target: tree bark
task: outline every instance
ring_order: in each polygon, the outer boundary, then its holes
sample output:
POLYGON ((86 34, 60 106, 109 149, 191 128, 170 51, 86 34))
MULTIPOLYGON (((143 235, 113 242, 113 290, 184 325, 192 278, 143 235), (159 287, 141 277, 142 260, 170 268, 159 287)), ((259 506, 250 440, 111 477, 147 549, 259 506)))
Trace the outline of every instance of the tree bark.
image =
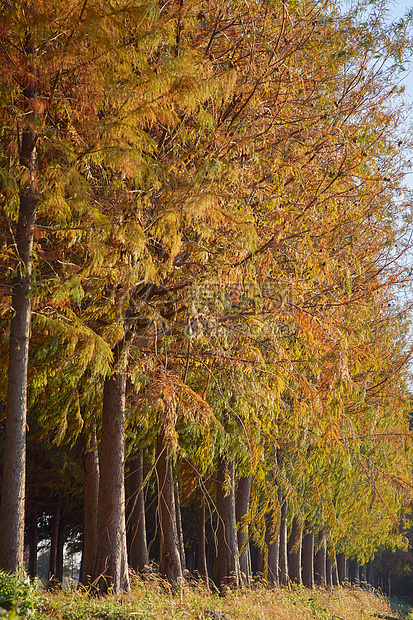
POLYGON ((109 587, 114 594, 129 591, 129 580, 127 558, 125 514, 124 461, 125 433, 125 401, 126 379, 124 375, 116 372, 105 380, 103 395, 101 449, 100 460, 100 475, 98 509, 98 541, 95 561, 93 566, 92 577, 99 592, 107 594, 109 587))
POLYGON ((143 483, 144 483, 143 464, 143 455, 141 450, 138 450, 135 458, 131 463, 130 485, 132 490, 131 494, 133 505, 130 517, 131 529, 130 562, 131 567, 136 571, 142 574, 147 574, 149 567, 149 560, 146 535, 146 522, 145 507, 143 483))
POLYGON ((265 561, 265 547, 259 548, 261 547, 254 546, 254 555, 256 559, 256 573, 260 576, 264 578, 265 578, 265 565, 264 567, 265 561))
POLYGON ((359 578, 361 587, 366 587, 367 583, 367 578, 366 576, 367 572, 366 567, 367 569, 366 564, 362 564, 364 565, 360 565, 359 572, 359 578))
POLYGON ((160 555, 159 570, 160 576, 168 580, 171 585, 180 587, 183 583, 183 576, 176 520, 174 485, 172 465, 172 460, 168 452, 165 435, 162 430, 158 435, 157 442, 156 467, 158 483, 158 503, 160 546, 160 555))
POLYGON ((265 541, 267 545, 268 553, 267 580, 270 585, 279 585, 279 567, 280 545, 280 532, 281 510, 282 492, 280 486, 277 491, 278 499, 278 506, 273 514, 269 513, 267 514, 266 523, 266 528, 265 541))
POLYGON ((287 547, 287 498, 282 496, 281 507, 280 536, 279 551, 279 581, 280 585, 287 586, 289 585, 288 556, 287 547))
POLYGON ((332 585, 335 586, 339 586, 340 584, 339 580, 337 562, 336 562, 333 561, 332 568, 332 585))
POLYGON ((213 575, 216 586, 222 591, 226 586, 239 587, 240 583, 240 570, 238 545, 236 525, 234 481, 235 477, 235 465, 234 460, 230 461, 223 457, 218 457, 217 480, 217 537, 213 575), (230 489, 227 484, 229 480, 230 489))
POLYGON ((326 584, 327 588, 331 588, 333 585, 333 559, 332 555, 328 553, 326 559, 326 584))
POLYGON ((176 523, 178 539, 182 571, 184 573, 186 569, 186 564, 185 549, 183 532, 181 514, 181 508, 180 501, 179 488, 178 481, 175 481, 174 488, 175 509, 176 517, 176 523))
POLYGON ((48 584, 48 588, 51 589, 57 586, 59 582, 58 579, 58 571, 57 564, 58 554, 59 532, 61 513, 62 497, 62 493, 60 489, 57 498, 53 518, 51 539, 49 559, 48 584))
POLYGON ((371 586, 375 588, 376 586, 376 582, 374 570, 374 565, 373 561, 370 561, 367 566, 367 581, 371 586))
POLYGON ((249 540, 248 527, 245 519, 248 514, 252 480, 252 475, 241 477, 238 484, 236 499, 236 507, 237 535, 239 554, 239 559, 242 583, 247 586, 251 584, 251 564, 249 540))
POLYGON ((88 437, 84 433, 82 438, 83 448, 83 465, 84 517, 83 548, 80 581, 83 585, 89 585, 93 568, 93 564, 97 550, 98 532, 98 508, 99 486, 99 462, 97 445, 96 424, 93 417, 88 437))
POLYGON ((346 574, 347 570, 346 563, 346 557, 345 553, 341 552, 342 553, 338 553, 336 557, 337 561, 337 568, 339 584, 343 586, 346 581, 346 574))
POLYGON ((316 553, 315 574, 315 579, 316 583, 322 587, 326 587, 327 583, 326 566, 327 554, 326 537, 325 530, 323 529, 319 531, 318 540, 318 548, 316 553))
MULTIPOLYGON (((4 444, 3 475, 0 514, 0 568, 10 572, 23 567, 25 511, 26 439, 27 397, 27 382, 31 312, 31 301, 34 229, 36 213, 36 150, 35 113, 30 109, 31 101, 37 98, 37 82, 34 66, 29 63, 28 69, 27 86, 23 91, 28 110, 28 122, 21 135, 19 157, 20 165, 28 171, 28 180, 26 185, 21 188, 19 197, 20 203, 19 213, 14 240, 19 262, 12 283, 12 292, 11 301, 13 316, 10 324, 6 421, 4 444)), ((24 50, 28 58, 34 56, 34 47, 29 36, 24 50)))
POLYGON ((359 563, 355 560, 351 560, 349 563, 349 581, 354 585, 359 586, 360 584, 360 575, 359 568, 360 570, 359 563))
POLYGON ((29 534, 29 555, 28 574, 31 579, 35 579, 37 574, 37 558, 38 536, 38 513, 37 509, 30 515, 29 534))
POLYGON ((303 585, 309 588, 314 588, 314 527, 307 523, 304 529, 306 533, 303 538, 302 557, 302 577, 303 585))
POLYGON ((279 585, 279 562, 280 540, 280 514, 278 511, 277 521, 275 525, 276 529, 276 533, 273 532, 266 540, 267 544, 268 552, 268 562, 267 577, 269 585, 279 585))
POLYGON ((64 545, 66 541, 66 517, 61 511, 60 515, 59 524, 59 529, 58 534, 56 556, 56 580, 57 584, 63 584, 63 575, 64 553, 64 545))
POLYGON ((198 569, 200 576, 206 579, 207 586, 209 585, 207 565, 206 548, 205 525, 206 521, 205 512, 205 501, 203 492, 201 487, 201 501, 199 515, 199 532, 198 539, 199 543, 198 564, 198 569))
POLYGON ((301 585, 302 581, 301 574, 302 546, 303 523, 301 517, 294 517, 292 525, 292 529, 289 540, 289 557, 288 555, 289 572, 290 582, 301 585))

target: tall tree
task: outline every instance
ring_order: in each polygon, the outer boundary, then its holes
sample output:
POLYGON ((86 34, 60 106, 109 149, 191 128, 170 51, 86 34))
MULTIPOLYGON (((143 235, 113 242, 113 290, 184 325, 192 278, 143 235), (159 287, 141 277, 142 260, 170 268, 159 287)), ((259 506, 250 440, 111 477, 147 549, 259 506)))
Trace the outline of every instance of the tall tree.
MULTIPOLYGON (((22 107, 24 114, 24 123, 17 136, 19 165, 27 174, 21 175, 19 194, 18 217, 14 238, 17 267, 12 282, 12 308, 13 316, 10 324, 6 428, 2 491, 0 513, 0 567, 11 572, 23 566, 23 552, 26 456, 27 384, 31 314, 31 302, 34 229, 37 201, 37 122, 39 86, 38 84, 37 51, 38 42, 33 28, 29 28, 20 42, 20 55, 22 107)), ((6 39, 6 44, 2 44, 2 56, 7 65, 7 49, 12 41, 6 39)), ((13 88, 12 81, 3 71, 2 76, 3 88, 9 81, 9 87, 13 88)))
POLYGON ((249 511, 249 507, 252 479, 252 474, 241 477, 238 483, 236 495, 236 518, 238 530, 237 534, 238 538, 238 546, 240 557, 240 563, 241 579, 244 584, 249 585, 251 581, 251 566, 248 525, 246 521, 249 511))
POLYGON ((130 566, 136 571, 142 574, 147 573, 149 565, 149 559, 147 546, 146 531, 145 499, 144 484, 143 451, 139 449, 130 464, 130 484, 131 494, 129 500, 132 504, 132 508, 130 514, 130 534, 131 538, 129 558, 130 566))
POLYGON ((301 574, 302 566, 302 549, 303 523, 301 517, 293 517, 292 527, 289 539, 289 578, 292 583, 301 584, 302 582, 301 574))
POLYGON ((159 567, 160 575, 168 580, 174 586, 181 587, 183 583, 183 569, 182 565, 180 544, 176 518, 175 495, 175 488, 172 464, 171 445, 168 446, 167 438, 164 432, 158 434, 156 460, 158 491, 158 506, 160 537, 160 558, 159 567))
POLYGON ((214 565, 214 581, 217 587, 224 591, 226 586, 238 587, 241 583, 235 509, 235 462, 223 456, 218 457, 217 472, 217 541, 214 565))
POLYGON ((84 505, 84 518, 83 541, 82 564, 82 572, 79 580, 84 585, 89 585, 97 549, 98 537, 99 465, 96 426, 94 416, 92 416, 91 425, 89 432, 85 429, 81 436, 83 452, 83 483, 84 505))
MULTIPOLYGON (((128 560, 127 556, 126 539, 124 469, 125 427, 125 407, 126 377, 123 371, 119 368, 114 371, 113 376, 105 380, 103 398, 102 421, 102 432, 100 458, 100 473, 97 528, 98 538, 94 563, 92 570, 92 581, 101 593, 107 593, 109 588, 115 593, 129 590, 128 560)), ((116 355, 116 361, 120 362, 120 355, 116 355)))

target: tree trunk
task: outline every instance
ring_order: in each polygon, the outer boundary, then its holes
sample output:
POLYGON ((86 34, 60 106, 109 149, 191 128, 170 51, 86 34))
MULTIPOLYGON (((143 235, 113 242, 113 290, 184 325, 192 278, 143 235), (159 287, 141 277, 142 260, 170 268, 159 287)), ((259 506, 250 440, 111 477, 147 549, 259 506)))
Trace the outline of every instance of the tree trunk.
POLYGON ((337 563, 336 562, 334 563, 333 561, 332 570, 332 582, 333 586, 339 586, 340 584, 339 580, 337 563))
POLYGON ((38 513, 37 509, 30 515, 29 534, 29 553, 28 574, 31 579, 35 579, 37 574, 37 558, 38 536, 38 513))
POLYGON ((103 397, 101 451, 100 456, 100 475, 98 509, 98 540, 96 556, 92 573, 92 578, 101 593, 107 593, 110 587, 114 594, 129 591, 129 580, 127 559, 125 513, 124 462, 125 432, 125 401, 126 379, 124 375, 119 373, 114 373, 111 378, 106 378, 104 385, 103 397))
POLYGON ((294 517, 292 525, 292 529, 289 540, 289 555, 288 557, 289 571, 290 582, 300 585, 302 583, 301 574, 302 545, 303 523, 301 517, 294 517))
POLYGON ((181 563, 182 571, 184 573, 186 569, 186 565, 185 550, 183 532, 181 514, 181 508, 180 501, 179 488, 178 481, 175 481, 174 488, 175 511, 176 515, 176 523, 181 563))
POLYGON ((62 511, 61 511, 59 523, 59 527, 57 543, 56 558, 56 582, 59 584, 63 584, 63 575, 64 553, 64 545, 66 541, 66 518, 64 514, 62 516, 62 511))
POLYGON ((333 585, 333 559, 332 555, 328 553, 326 559, 326 584, 327 588, 331 588, 333 585))
POLYGON ((325 530, 323 529, 319 531, 318 540, 318 548, 316 553, 316 557, 315 578, 316 583, 322 587, 326 587, 327 583, 326 568, 327 552, 326 541, 326 537, 325 530))
POLYGON ((309 588, 314 588, 314 527, 307 523, 305 529, 306 532, 303 538, 302 557, 302 577, 303 585, 309 588))
POLYGON ((98 532, 98 507, 99 485, 99 462, 97 445, 96 426, 95 419, 93 418, 88 436, 84 433, 82 438, 83 448, 83 465, 84 515, 83 550, 80 577, 80 582, 84 585, 88 585, 92 574, 93 564, 97 550, 98 532))
POLYGON ((374 565, 373 561, 370 561, 367 566, 367 581, 371 586, 375 588, 376 586, 376 581, 374 571, 374 565))
POLYGON ((208 587, 208 574, 207 565, 206 548, 205 525, 206 521, 205 514, 205 501, 203 492, 201 487, 201 502, 199 516, 199 530, 198 539, 199 543, 198 564, 198 570, 200 575, 205 579, 208 587))
POLYGON ((345 553, 341 552, 343 553, 338 553, 336 557, 337 561, 337 568, 339 584, 343 586, 346 581, 346 574, 347 570, 346 563, 346 557, 345 553))
POLYGON ((132 568, 136 571, 142 574, 148 573, 149 565, 149 559, 147 547, 145 506, 143 485, 144 481, 143 466, 143 455, 141 450, 138 450, 135 458, 131 463, 130 485, 132 490, 131 495, 133 503, 130 517, 131 529, 131 535, 130 556, 129 561, 132 568))
POLYGON ((359 568, 360 570, 359 563, 355 560, 351 560, 349 563, 349 581, 354 585, 359 586, 360 584, 360 573, 359 568))
POLYGON ((172 463, 172 459, 168 453, 165 436, 162 430, 158 435, 157 443, 156 466, 158 485, 158 508, 159 520, 160 552, 159 572, 161 577, 167 579, 170 584, 176 586, 181 586, 183 583, 183 575, 176 521, 176 516, 174 486, 172 463))
POLYGON ((265 568, 264 563, 265 565, 265 558, 264 547, 262 548, 258 547, 254 547, 255 554, 256 558, 256 567, 257 565, 256 571, 258 575, 264 578, 265 568))
POLYGON ((225 589, 225 586, 239 587, 240 583, 240 570, 238 545, 236 525, 234 481, 235 477, 235 465, 234 460, 230 461, 223 457, 218 457, 217 480, 217 498, 216 502, 217 510, 217 538, 216 551, 213 574, 216 586, 221 590, 225 589), (228 480, 230 486, 228 489, 228 480))
POLYGON ((289 585, 288 556, 287 547, 287 499, 282 496, 281 507, 280 536, 279 551, 279 581, 280 585, 287 586, 289 585))
POLYGON ((246 585, 251 585, 251 564, 248 526, 245 519, 248 514, 252 479, 252 475, 240 478, 236 496, 236 512, 238 548, 240 554, 239 559, 242 582, 246 585))
MULTIPOLYGON (((13 316, 10 324, 9 343, 8 378, 3 467, 3 476, 0 513, 0 568, 12 572, 23 567, 25 511, 26 439, 27 397, 27 381, 31 312, 31 287, 33 255, 34 226, 36 214, 36 149, 35 114, 30 110, 31 101, 37 98, 37 83, 34 66, 29 64, 27 86, 23 91, 23 95, 28 105, 27 124, 22 133, 19 156, 20 166, 28 170, 28 180, 25 186, 21 188, 19 197, 20 201, 19 215, 13 242, 17 251, 19 263, 12 281, 12 290, 11 301, 13 316)), ((25 53, 28 58, 32 57, 35 50, 28 35, 25 53)))
POLYGON ((266 525, 266 530, 265 541, 267 545, 268 553, 267 580, 270 585, 279 585, 279 567, 280 545, 280 531, 281 511, 282 491, 279 487, 277 492, 278 498, 278 506, 273 514, 267 514, 266 525))
POLYGON ((359 576, 360 584, 362 587, 366 587, 367 583, 367 579, 366 574, 367 573, 366 568, 366 564, 362 564, 364 565, 360 565, 359 572, 359 576))
POLYGON ((48 584, 49 589, 56 587, 58 584, 57 565, 60 519, 61 515, 62 493, 60 489, 57 498, 53 518, 51 540, 49 559, 48 584))

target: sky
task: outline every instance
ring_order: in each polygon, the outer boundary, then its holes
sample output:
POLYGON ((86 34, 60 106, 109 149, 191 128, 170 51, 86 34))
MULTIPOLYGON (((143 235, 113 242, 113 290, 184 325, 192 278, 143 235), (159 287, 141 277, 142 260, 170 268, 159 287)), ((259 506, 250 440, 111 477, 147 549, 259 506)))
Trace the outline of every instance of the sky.
MULTIPOLYGON (((413 0, 394 0, 390 5, 390 12, 389 17, 392 19, 396 19, 404 16, 409 9, 413 8, 413 0)), ((413 115, 413 57, 412 60, 412 66, 407 69, 405 77, 403 81, 405 86, 405 93, 407 100, 411 102, 412 106, 412 117, 413 115)), ((413 31, 412 34, 413 37, 413 31)), ((412 120, 413 123, 413 117, 412 120)))
MULTIPOLYGON (((411 67, 407 66, 405 75, 402 81, 405 87, 404 98, 411 108, 410 113, 406 119, 406 132, 411 132, 413 125, 413 55, 411 61, 411 67)), ((389 7, 389 20, 393 21, 406 15, 407 11, 413 8, 413 0, 390 0, 389 7)), ((409 189, 413 190, 413 166, 410 171, 406 171, 405 182, 409 189)), ((409 161, 413 162, 413 152, 409 161)), ((411 135, 409 137, 409 142, 413 141, 411 135)), ((413 38, 413 25, 411 37, 413 38)))
MULTIPOLYGON (((413 0, 408 1, 404 0, 396 1, 391 2, 390 9, 390 16, 392 19, 396 19, 404 16, 409 9, 413 8, 413 0)), ((412 66, 409 71, 407 71, 404 81, 406 88, 406 93, 413 104, 413 61, 412 66)))

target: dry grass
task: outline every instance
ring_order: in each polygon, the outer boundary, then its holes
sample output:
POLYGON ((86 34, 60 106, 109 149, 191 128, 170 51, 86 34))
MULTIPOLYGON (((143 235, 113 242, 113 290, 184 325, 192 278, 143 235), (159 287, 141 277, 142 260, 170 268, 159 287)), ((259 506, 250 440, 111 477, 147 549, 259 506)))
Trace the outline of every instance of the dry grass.
POLYGON ((349 620, 398 619, 403 618, 413 620, 413 616, 404 611, 404 615, 384 597, 369 591, 357 588, 335 588, 331 590, 314 589, 310 590, 301 587, 269 589, 259 586, 247 592, 229 592, 224 598, 207 591, 203 585, 188 586, 183 593, 173 595, 163 583, 156 579, 145 582, 135 578, 130 595, 121 596, 111 596, 101 599, 97 599, 77 590, 45 594, 41 595, 41 602, 35 616, 36 620, 46 620, 50 618, 61 620, 205 620, 209 617, 212 620, 294 620, 349 620))

